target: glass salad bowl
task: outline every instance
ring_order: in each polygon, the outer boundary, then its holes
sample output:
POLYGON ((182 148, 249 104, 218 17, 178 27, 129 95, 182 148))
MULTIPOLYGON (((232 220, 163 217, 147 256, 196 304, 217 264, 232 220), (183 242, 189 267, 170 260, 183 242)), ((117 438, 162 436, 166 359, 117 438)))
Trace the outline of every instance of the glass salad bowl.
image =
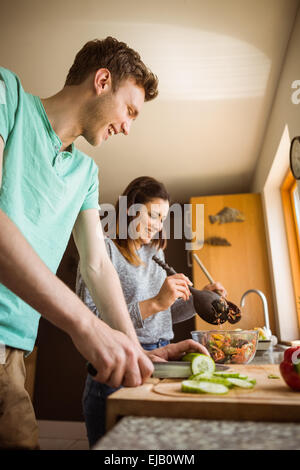
POLYGON ((191 334, 193 340, 205 346, 216 363, 223 364, 247 364, 251 362, 255 355, 258 342, 258 330, 234 330, 230 331, 214 330, 209 330, 207 331, 192 331, 191 334))

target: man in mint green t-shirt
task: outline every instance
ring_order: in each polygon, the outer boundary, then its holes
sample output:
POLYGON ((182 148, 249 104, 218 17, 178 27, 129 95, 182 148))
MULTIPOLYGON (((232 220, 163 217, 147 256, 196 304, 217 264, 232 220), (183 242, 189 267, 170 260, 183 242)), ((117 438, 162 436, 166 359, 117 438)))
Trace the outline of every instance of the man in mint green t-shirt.
POLYGON ((122 133, 128 136, 132 122, 138 115, 144 102, 157 96, 157 79, 142 62, 139 55, 124 43, 109 37, 104 40, 90 41, 79 51, 69 72, 63 89, 51 98, 41 99, 25 92, 18 77, 6 68, 0 68, 0 448, 38 449, 37 425, 32 405, 24 386, 24 352, 31 352, 35 342, 40 314, 70 335, 76 348, 99 371, 94 379, 114 387, 139 385, 153 372, 153 365, 149 359, 176 359, 189 350, 199 350, 199 345, 190 340, 170 345, 148 354, 140 346, 130 319, 118 277, 105 248, 98 212, 98 169, 92 159, 78 150, 72 142, 81 135, 92 145, 99 145, 115 134, 122 133), (96 317, 66 285, 59 280, 55 274, 72 231, 79 252, 81 273, 97 307, 102 313, 104 322, 96 317))
POLYGON ((115 134, 122 133, 128 136, 132 122, 137 116, 144 102, 157 96, 157 79, 144 65, 139 55, 125 44, 109 37, 104 40, 90 41, 79 51, 69 72, 63 89, 51 98, 41 99, 25 92, 18 77, 6 68, 0 68, 0 448, 38 449, 37 425, 32 405, 24 386, 24 352, 31 352, 35 342, 40 314, 70 335, 76 348, 98 371, 96 380, 114 387, 139 385, 153 372, 152 358, 175 359, 188 350, 199 350, 199 346, 190 340, 161 348, 154 353, 146 353, 140 346, 130 319, 118 277, 105 248, 98 212, 98 169, 92 159, 75 148, 73 141, 81 135, 92 145, 99 145, 115 134), (104 322, 97 318, 55 274, 72 231, 79 252, 81 273, 97 307, 102 313, 104 322))

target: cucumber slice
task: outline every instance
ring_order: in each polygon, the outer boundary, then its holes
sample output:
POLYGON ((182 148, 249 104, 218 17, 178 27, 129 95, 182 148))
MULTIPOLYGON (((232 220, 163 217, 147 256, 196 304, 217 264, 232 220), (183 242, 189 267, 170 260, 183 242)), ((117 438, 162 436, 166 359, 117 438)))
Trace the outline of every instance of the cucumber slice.
POLYGON ((205 380, 209 379, 213 377, 213 374, 212 374, 208 372, 203 372, 205 373, 198 374, 194 374, 189 377, 188 376, 188 380, 205 380))
POLYGON ((229 372, 214 372, 213 376, 228 378, 234 378, 242 380, 245 380, 253 384, 254 386, 256 383, 256 379, 252 378, 250 378, 247 376, 239 373, 229 372))
POLYGON ((206 355, 199 354, 198 356, 193 358, 191 365, 193 374, 204 373, 211 373, 211 374, 215 372, 215 364, 214 360, 210 357, 206 355))
POLYGON ((220 394, 224 394, 228 393, 229 388, 222 384, 209 382, 205 381, 194 381, 186 380, 188 381, 183 381, 181 385, 181 388, 183 392, 194 393, 203 393, 220 394))
POLYGON ((243 388, 249 389, 254 387, 254 383, 249 381, 249 380, 242 379, 236 378, 228 378, 227 380, 234 385, 238 387, 243 388))
POLYGON ((191 361, 191 366, 193 374, 206 373, 208 373, 213 374, 215 370, 215 363, 213 359, 209 356, 202 354, 193 353, 189 353, 183 357, 184 362, 185 361, 191 361))
POLYGON ((233 372, 229 372, 216 371, 213 375, 218 377, 231 378, 239 378, 240 374, 238 373, 233 372))
POLYGON ((230 388, 234 385, 225 378, 221 377, 216 377, 212 375, 205 373, 201 374, 197 374, 192 376, 193 378, 192 380, 200 382, 200 381, 204 381, 213 383, 217 383, 222 384, 230 388))
POLYGON ((193 362, 191 361, 201 353, 187 353, 187 354, 183 356, 181 360, 182 360, 182 361, 193 362))

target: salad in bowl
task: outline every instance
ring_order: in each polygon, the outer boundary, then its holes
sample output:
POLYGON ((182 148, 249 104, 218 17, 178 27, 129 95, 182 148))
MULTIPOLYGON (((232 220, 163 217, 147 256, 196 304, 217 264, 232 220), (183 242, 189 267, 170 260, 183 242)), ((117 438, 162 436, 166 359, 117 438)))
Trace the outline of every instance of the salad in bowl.
POLYGON ((234 330, 230 331, 214 330, 209 330, 207 331, 192 331, 191 334, 193 339, 206 347, 214 361, 217 363, 243 364, 247 364, 251 362, 255 355, 258 341, 258 330, 234 330))

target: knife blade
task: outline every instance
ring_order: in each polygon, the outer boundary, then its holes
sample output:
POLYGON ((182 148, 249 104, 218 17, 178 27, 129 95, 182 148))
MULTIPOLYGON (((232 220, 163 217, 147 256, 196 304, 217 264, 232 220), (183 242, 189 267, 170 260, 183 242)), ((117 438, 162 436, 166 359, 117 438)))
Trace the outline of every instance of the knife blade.
MULTIPOLYGON (((154 367, 154 371, 151 377, 158 378, 186 378, 192 375, 191 362, 177 361, 169 361, 165 362, 153 362, 154 367)), ((226 365, 220 364, 216 364, 216 371, 224 371, 230 368, 226 365)))
MULTIPOLYGON (((158 378, 186 378, 192 375, 191 362, 179 361, 168 361, 164 362, 153 362, 154 367, 154 371, 151 377, 158 378)), ((87 363, 87 370, 91 376, 97 376, 97 370, 93 367, 91 363, 87 363)), ((216 371, 224 371, 229 369, 229 367, 225 365, 221 364, 216 364, 216 371)))

